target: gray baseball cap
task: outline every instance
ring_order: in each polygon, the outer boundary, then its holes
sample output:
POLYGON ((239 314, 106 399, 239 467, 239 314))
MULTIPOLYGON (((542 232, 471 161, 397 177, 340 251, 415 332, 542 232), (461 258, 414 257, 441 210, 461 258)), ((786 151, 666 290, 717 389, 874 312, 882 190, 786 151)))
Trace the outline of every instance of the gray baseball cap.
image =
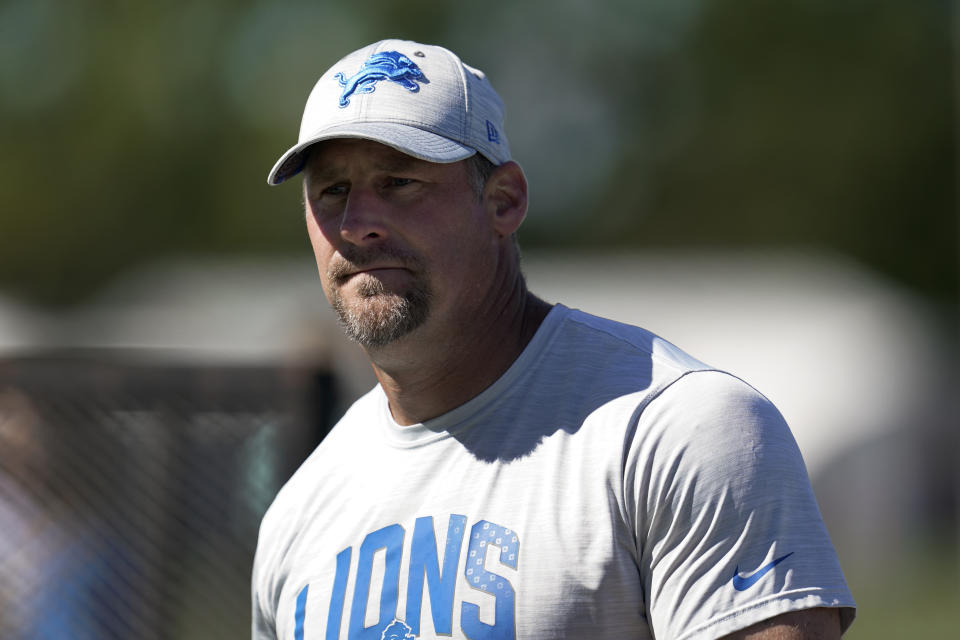
POLYGON ((268 174, 267 183, 275 185, 300 172, 304 168, 306 148, 320 141, 336 138, 361 138, 383 143, 413 157, 437 163, 455 162, 479 153, 498 166, 511 159, 509 146, 503 127, 504 109, 502 101, 482 72, 465 64, 452 52, 442 47, 401 40, 383 40, 360 49, 344 57, 321 76, 308 98, 303 115, 298 142, 282 155, 268 174))

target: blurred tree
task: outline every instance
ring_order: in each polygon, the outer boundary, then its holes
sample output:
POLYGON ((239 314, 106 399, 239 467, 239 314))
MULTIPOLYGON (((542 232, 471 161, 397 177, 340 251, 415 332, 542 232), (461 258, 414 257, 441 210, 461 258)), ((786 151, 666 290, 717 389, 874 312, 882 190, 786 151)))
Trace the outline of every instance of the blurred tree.
POLYGON ((805 245, 832 248, 853 256, 925 293, 953 302, 957 293, 956 127, 951 57, 951 16, 948 2, 834 2, 815 0, 777 2, 716 0, 705 4, 702 19, 687 48, 664 60, 645 86, 649 111, 636 138, 648 140, 647 147, 627 155, 607 189, 599 224, 585 228, 594 243, 616 237, 616 243, 634 246, 734 246, 805 245), (636 174, 649 174, 646 192, 619 186, 633 184, 636 174))
POLYGON ((618 247, 813 245, 843 251, 932 296, 950 299, 957 293, 956 138, 951 57, 951 5, 943 0, 865 2, 688 0, 535 1, 528 4, 369 0, 348 4, 307 0, 173 0, 164 3, 34 0, 7 0, 0 13, 0 286, 37 301, 60 305, 81 300, 121 269, 173 254, 306 252, 297 188, 267 189, 265 171, 295 136, 300 110, 320 68, 361 43, 385 37, 406 37, 444 43, 489 72, 506 97, 513 149, 532 177, 534 210, 523 232, 524 245, 618 247))

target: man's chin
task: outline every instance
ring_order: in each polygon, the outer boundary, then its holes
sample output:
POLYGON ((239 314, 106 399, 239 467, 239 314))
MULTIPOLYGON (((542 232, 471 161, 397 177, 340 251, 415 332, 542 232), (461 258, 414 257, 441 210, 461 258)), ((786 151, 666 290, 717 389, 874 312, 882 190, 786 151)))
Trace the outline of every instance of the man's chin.
POLYGON ((362 346, 368 348, 384 347, 405 336, 425 322, 428 308, 424 301, 393 293, 382 292, 374 295, 345 297, 338 297, 333 302, 333 306, 348 337, 362 346))
POLYGON ((372 295, 365 295, 353 296, 344 300, 345 308, 350 315, 359 319, 364 319, 368 318, 372 321, 383 316, 401 313, 401 308, 407 305, 406 299, 400 294, 389 292, 382 292, 372 295))

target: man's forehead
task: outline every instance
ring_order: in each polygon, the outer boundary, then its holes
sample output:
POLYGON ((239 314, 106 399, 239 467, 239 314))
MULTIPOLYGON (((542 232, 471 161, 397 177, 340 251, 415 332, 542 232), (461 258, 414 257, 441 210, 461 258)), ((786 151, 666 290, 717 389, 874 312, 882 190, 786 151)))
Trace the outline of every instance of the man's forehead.
POLYGON ((404 170, 420 165, 431 165, 435 164, 416 158, 384 144, 366 139, 339 138, 320 142, 310 147, 305 169, 308 175, 315 176, 339 170, 345 167, 347 162, 362 162, 369 165, 371 169, 394 171, 404 170))

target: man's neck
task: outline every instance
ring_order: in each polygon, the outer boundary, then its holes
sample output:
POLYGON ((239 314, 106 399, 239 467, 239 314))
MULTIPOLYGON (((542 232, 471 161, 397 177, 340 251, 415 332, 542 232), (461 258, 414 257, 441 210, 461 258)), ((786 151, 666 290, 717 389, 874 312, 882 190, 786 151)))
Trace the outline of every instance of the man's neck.
POLYGON ((393 417, 401 425, 415 424, 443 414, 467 402, 495 382, 513 363, 533 337, 552 306, 528 292, 521 276, 503 304, 488 307, 489 313, 463 325, 435 328, 431 331, 416 331, 391 348, 368 352, 377 378, 387 396, 393 417))

